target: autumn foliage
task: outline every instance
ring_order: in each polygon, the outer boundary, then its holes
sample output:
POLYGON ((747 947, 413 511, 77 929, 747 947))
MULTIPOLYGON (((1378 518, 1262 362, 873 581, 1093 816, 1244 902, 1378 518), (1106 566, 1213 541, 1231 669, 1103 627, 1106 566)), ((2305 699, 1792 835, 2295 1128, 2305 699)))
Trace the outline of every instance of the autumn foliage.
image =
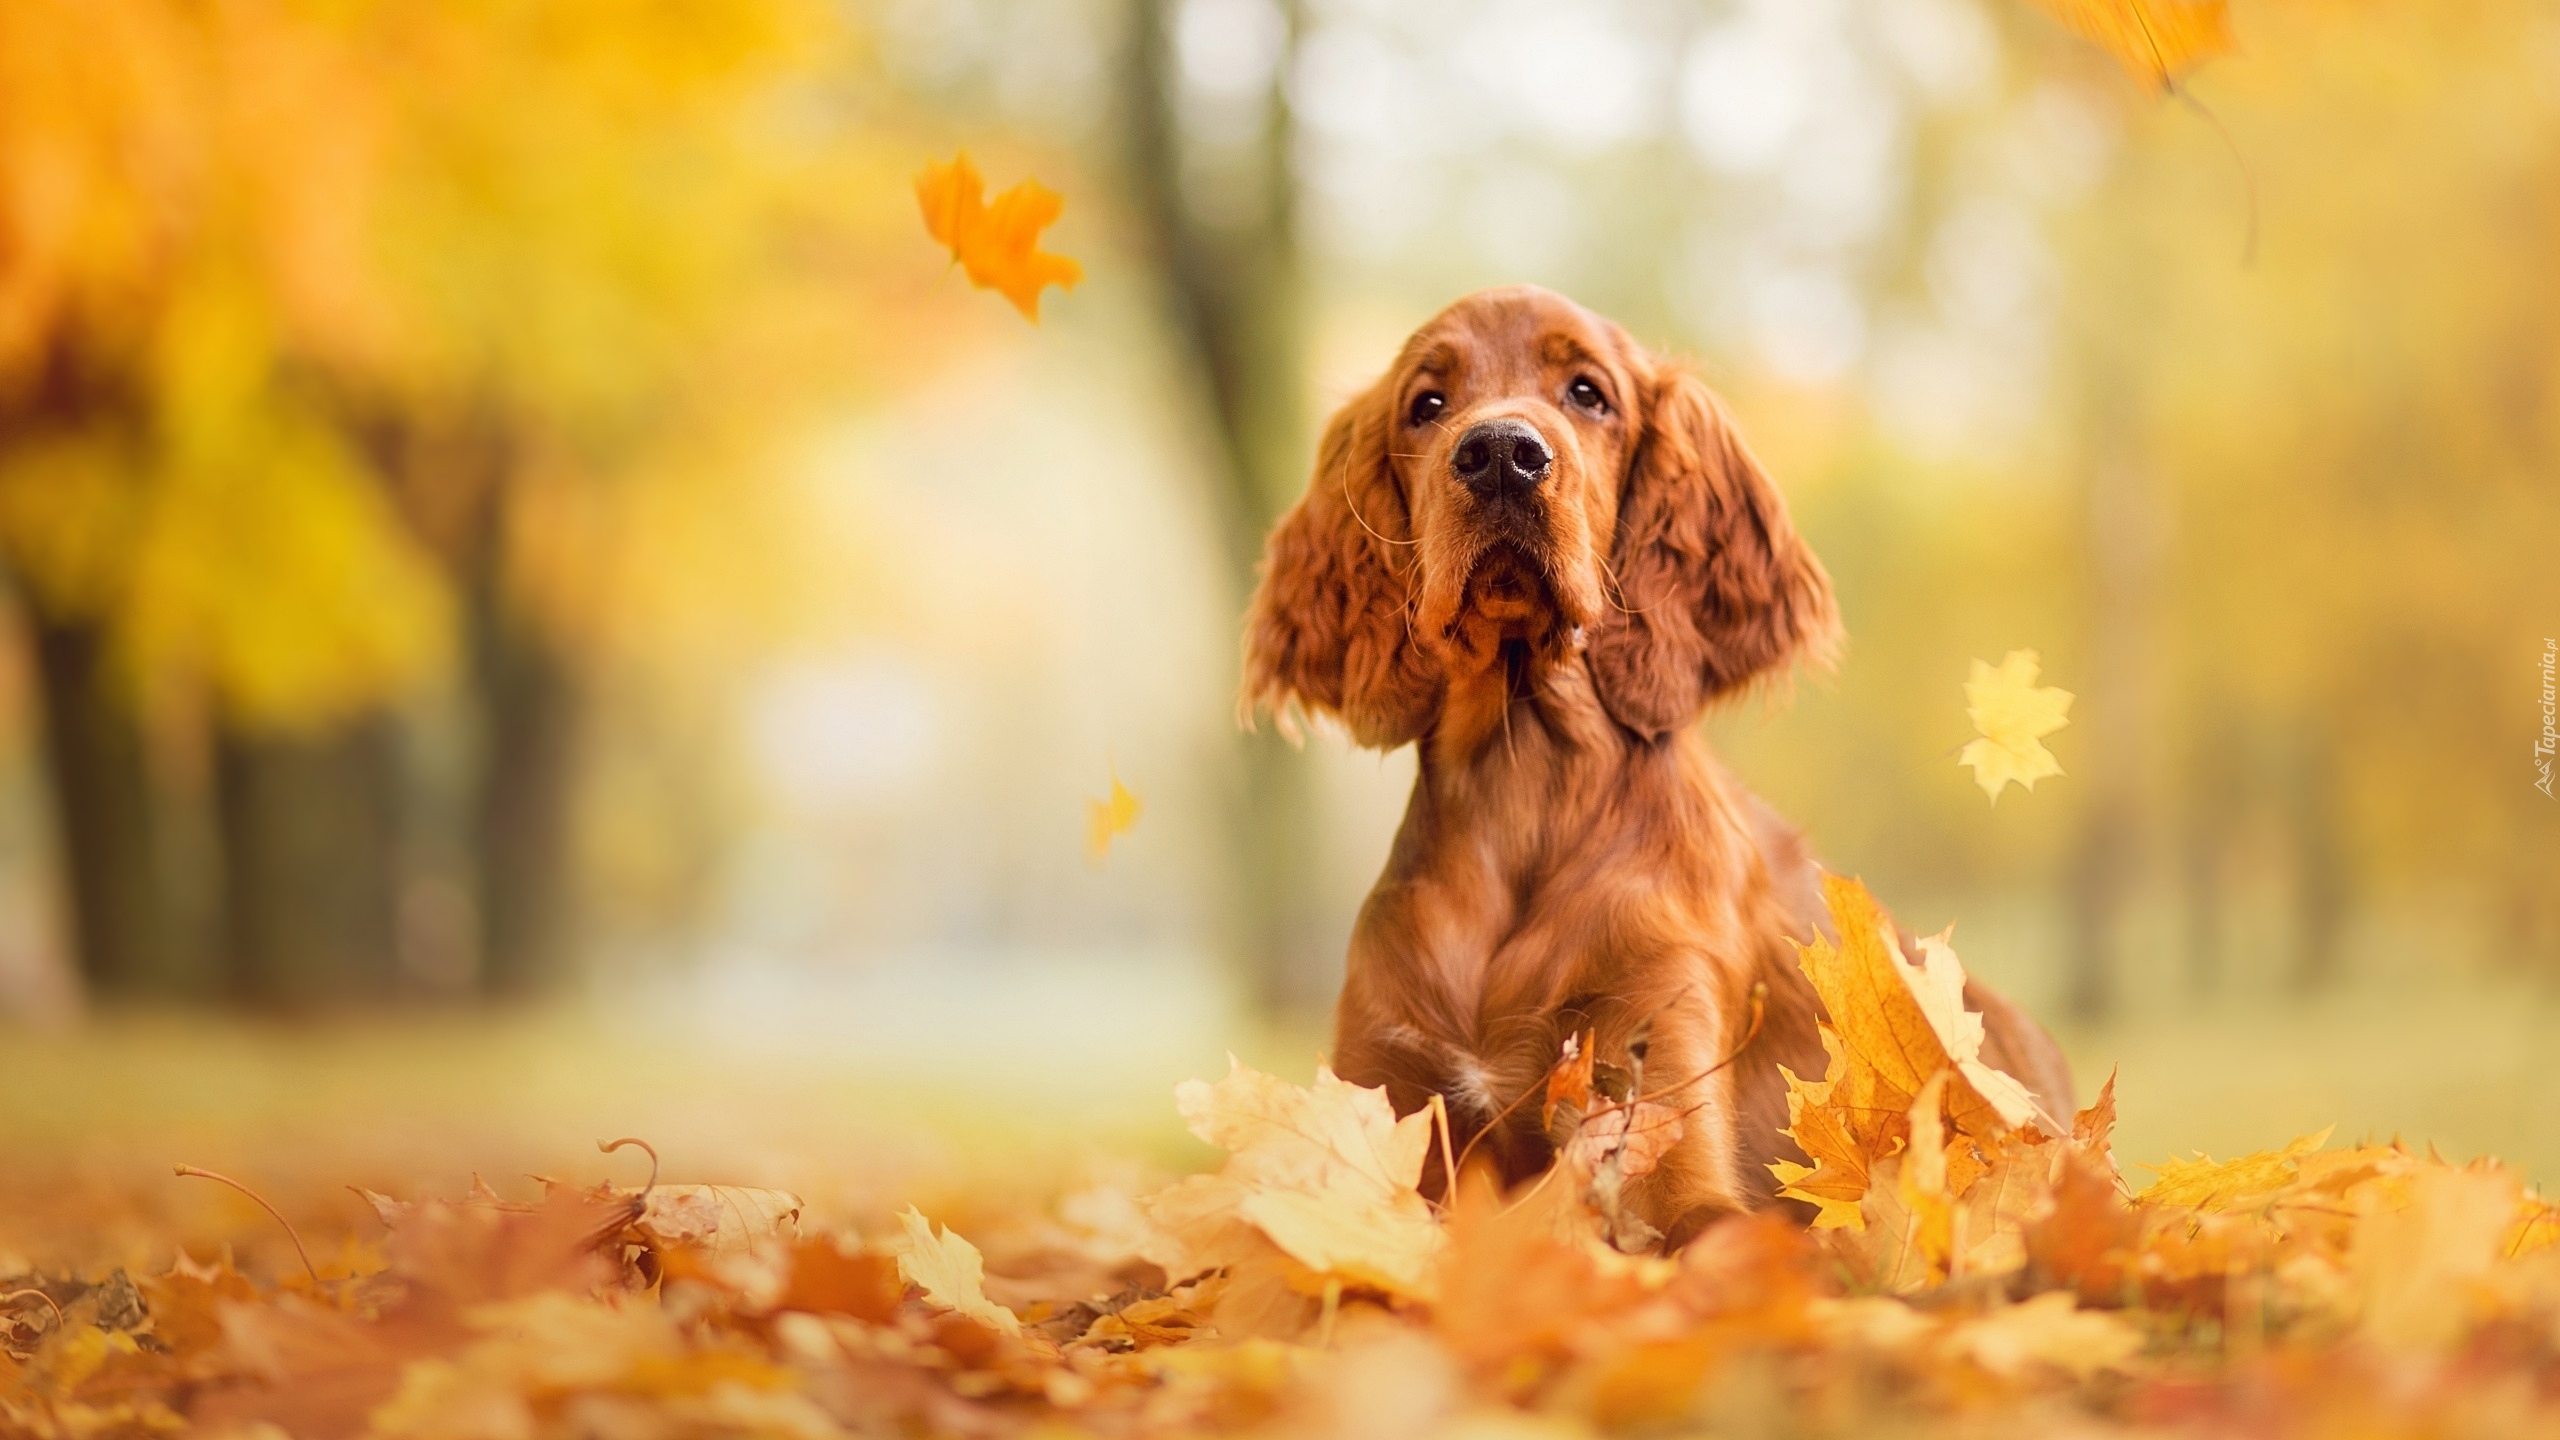
MULTIPOLYGON (((2493 1162, 2458 1165, 2390 1143, 2329 1149, 2324 1134, 2232 1161, 2173 1159, 2128 1177, 2112 1155, 2113 1081, 2077 1117, 2059 1117, 1980 1057, 1981 1021, 1962 1007, 1963 969, 1942 937, 1905 961, 1863 887, 1834 879, 1827 897, 1838 936, 1802 952, 1829 1013, 1827 1074, 1793 1078, 1793 1132, 1815 1164, 1780 1167, 1814 1224, 1775 1214, 1730 1217, 1674 1256, 1614 1247, 1593 1151, 1568 1144, 1557 1167, 1507 1196, 1476 1166, 1444 1205, 1422 1193, 1426 1160, 1450 1139, 1436 1109, 1407 1114, 1320 1069, 1308 1088, 1244 1067, 1179 1089, 1181 1115, 1226 1161, 1155 1191, 1106 1186, 989 1209, 976 1241, 912 1208, 858 1226, 805 1224, 800 1198, 778 1190, 655 1183, 413 1200, 359 1192, 366 1219, 278 1275, 246 1274, 224 1255, 179 1255, 153 1273, 1 1276, 0 1433, 48 1437, 178 1431, 436 1437, 596 1434, 1323 1435, 1401 1416, 1399 1435, 1651 1433, 1705 1422, 1750 1433, 2269 1433, 2470 1433, 2540 1415, 2560 1300, 2560 1215, 2493 1162)), ((1568 1046, 1548 1092, 1570 1094, 1586 1060, 1568 1046)))

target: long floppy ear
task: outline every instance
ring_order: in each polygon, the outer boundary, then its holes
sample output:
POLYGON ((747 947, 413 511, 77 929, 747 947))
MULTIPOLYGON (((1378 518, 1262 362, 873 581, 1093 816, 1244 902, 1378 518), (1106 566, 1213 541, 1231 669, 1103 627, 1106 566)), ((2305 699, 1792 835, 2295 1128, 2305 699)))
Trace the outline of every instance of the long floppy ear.
POLYGON ((1839 641, 1839 624, 1828 576, 1790 523, 1783 499, 1742 440, 1720 401, 1693 376, 1667 365, 1650 388, 1638 447, 1621 494, 1612 561, 1623 608, 1607 609, 1588 650, 1602 702, 1618 722, 1642 735, 1656 738, 1696 721, 1711 700, 1800 660, 1827 665, 1839 641))
POLYGON ((1409 617, 1416 567, 1408 510, 1389 465, 1391 389, 1383 381, 1342 406, 1327 425, 1307 492, 1278 523, 1267 542, 1261 578, 1247 615, 1242 709, 1248 725, 1256 708, 1270 707, 1284 732, 1296 738, 1291 706, 1338 718, 1360 745, 1389 750, 1421 736, 1436 717, 1442 685, 1437 668, 1417 649, 1409 617))

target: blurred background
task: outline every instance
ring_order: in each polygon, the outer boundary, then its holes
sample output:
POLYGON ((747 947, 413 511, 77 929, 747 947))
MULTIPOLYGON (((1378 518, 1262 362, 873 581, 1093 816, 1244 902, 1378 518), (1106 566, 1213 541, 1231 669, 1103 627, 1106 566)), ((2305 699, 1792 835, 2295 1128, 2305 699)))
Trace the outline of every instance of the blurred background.
POLYGON ((2090 1087, 2121 1063, 2127 1159, 2265 1147, 2324 1124, 2494 1152, 2560 1179, 2560 805, 2535 789, 2560 560, 2560 4, 2233 2, 2237 47, 2164 95, 2024 0, 743 0, 713 6, 569 0, 0 0, 0 1141, 20 1154, 215 1159, 261 1145, 340 1175, 450 1133, 535 1158, 636 1128, 770 1171, 838 1142, 880 1157, 1163 1141, 1170 1086, 1234 1051, 1303 1079, 1413 761, 1238 732, 1237 622, 1264 526, 1302 487, 1317 425, 1442 304, 1491 283, 1548 284, 1696 361, 1732 403, 1838 583, 1852 644, 1839 674, 1711 721, 1722 752, 1845 870, 2057 1025, 2090 1087), (965 145, 998 189, 1033 174, 1068 197, 1047 243, 1087 268, 1034 327, 957 273, 920 224, 911 177, 965 145), (1990 806, 1957 763, 1967 664, 2017 647, 2078 698, 2055 779, 1990 806), (1086 806, 1120 778, 1145 807, 1098 867, 1085 856, 1086 806))

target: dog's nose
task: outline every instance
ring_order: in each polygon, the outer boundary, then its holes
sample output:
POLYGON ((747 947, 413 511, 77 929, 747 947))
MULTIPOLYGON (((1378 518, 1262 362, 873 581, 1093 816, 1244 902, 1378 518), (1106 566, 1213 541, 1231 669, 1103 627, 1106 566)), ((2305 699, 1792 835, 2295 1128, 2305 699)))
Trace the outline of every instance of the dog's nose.
POLYGON ((1536 430, 1524 421, 1503 418, 1473 425, 1460 438, 1451 458, 1456 478, 1481 499, 1492 499, 1505 495, 1527 496, 1546 478, 1554 457, 1536 430))

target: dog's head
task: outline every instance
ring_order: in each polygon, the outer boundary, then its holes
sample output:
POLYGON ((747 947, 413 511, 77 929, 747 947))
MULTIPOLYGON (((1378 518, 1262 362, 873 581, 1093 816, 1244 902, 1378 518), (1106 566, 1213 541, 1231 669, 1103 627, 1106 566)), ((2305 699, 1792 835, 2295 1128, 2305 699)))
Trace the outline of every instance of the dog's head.
POLYGON ((1275 528, 1247 624, 1246 703, 1284 711, 1292 702, 1341 720, 1359 742, 1387 749, 1430 732, 1450 682, 1501 664, 1534 674, 1585 656, 1600 700, 1620 725, 1650 740, 1693 722, 1711 700, 1800 659, 1826 657, 1838 634, 1829 582, 1718 400, 1690 373, 1637 347, 1619 327, 1548 291, 1524 287, 1479 292, 1454 304, 1412 335, 1392 369, 1329 422, 1307 493, 1275 528))

